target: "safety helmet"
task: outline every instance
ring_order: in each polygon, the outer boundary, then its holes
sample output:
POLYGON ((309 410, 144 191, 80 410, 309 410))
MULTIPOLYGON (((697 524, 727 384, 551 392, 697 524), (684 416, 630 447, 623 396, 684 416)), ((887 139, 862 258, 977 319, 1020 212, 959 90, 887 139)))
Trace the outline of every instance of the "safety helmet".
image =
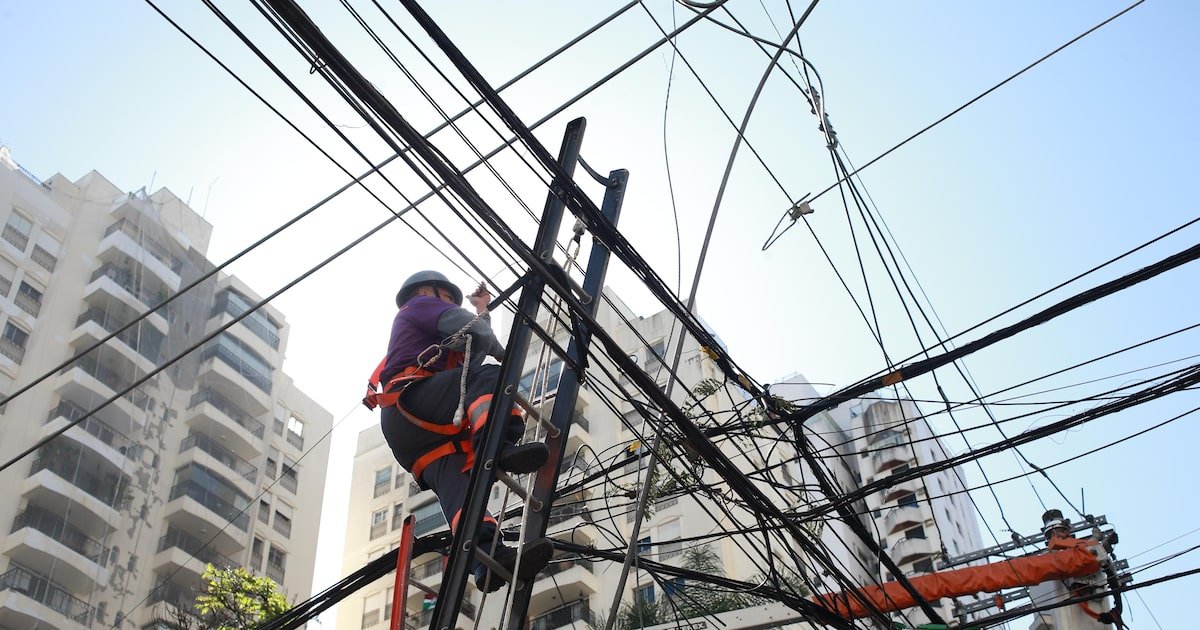
POLYGON ((405 302, 412 298, 418 288, 422 286, 432 286, 449 290, 455 303, 461 305, 463 298, 463 293, 459 287, 454 284, 442 273, 432 270, 424 270, 413 274, 406 279, 396 296, 397 307, 403 306, 405 302))

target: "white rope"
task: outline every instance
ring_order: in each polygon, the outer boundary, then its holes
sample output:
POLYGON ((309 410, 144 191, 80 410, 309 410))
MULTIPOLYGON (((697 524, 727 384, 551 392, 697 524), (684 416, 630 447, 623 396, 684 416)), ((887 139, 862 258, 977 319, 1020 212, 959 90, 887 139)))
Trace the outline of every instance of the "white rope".
POLYGON ((472 352, 472 343, 473 337, 467 334, 465 341, 464 350, 464 357, 461 371, 459 395, 459 400, 457 408, 453 418, 453 423, 456 429, 461 429, 465 414, 465 401, 467 393, 467 388, 468 372, 471 360, 472 352))

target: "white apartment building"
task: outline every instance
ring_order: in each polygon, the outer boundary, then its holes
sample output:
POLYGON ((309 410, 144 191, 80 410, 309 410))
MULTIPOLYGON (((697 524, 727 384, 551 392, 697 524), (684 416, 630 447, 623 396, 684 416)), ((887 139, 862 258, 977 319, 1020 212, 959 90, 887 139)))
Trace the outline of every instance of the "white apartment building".
MULTIPOLYGON (((965 474, 959 466, 885 488, 869 496, 855 508, 880 545, 907 577, 933 572, 940 558, 960 555, 983 547, 976 511, 964 489, 965 474)), ((949 455, 940 439, 934 438, 929 424, 911 400, 897 398, 892 390, 881 390, 871 397, 850 402, 806 422, 816 448, 837 452, 838 485, 845 492, 913 468, 946 459, 949 455)), ((838 534, 825 542, 855 567, 870 567, 874 573, 863 584, 891 581, 891 575, 842 522, 830 527, 838 534)), ((772 391, 800 404, 819 397, 818 392, 799 375, 772 386, 772 391)), ((894 616, 917 626, 929 621, 918 607, 894 616)), ((955 618, 953 600, 941 600, 933 608, 948 622, 955 618)), ((967 604, 976 598, 960 598, 967 604)))
MULTIPOLYGON (((360 433, 352 483, 344 561, 346 574, 398 545, 402 517, 416 514, 418 536, 446 527, 434 495, 419 490, 396 464, 377 426, 360 433)), ((750 581, 760 576, 761 541, 742 534, 685 544, 683 540, 756 525, 751 514, 735 506, 727 516, 707 496, 669 491, 669 475, 660 474, 651 512, 637 537, 640 556, 667 563, 682 564, 689 548, 706 546, 715 553, 727 577, 750 581)), ((566 555, 556 558, 534 583, 529 611, 530 629, 583 628, 600 624, 608 614, 618 587, 621 563, 584 560, 566 555)), ((624 463, 611 477, 611 483, 595 482, 582 492, 559 498, 551 513, 548 536, 611 550, 632 536, 633 498, 650 458, 644 457, 624 463)), ((628 425, 641 432, 642 418, 632 403, 612 396, 616 409, 608 407, 592 387, 580 391, 559 483, 560 487, 637 453, 648 454, 651 435, 641 439, 628 425)), ((608 290, 609 303, 602 303, 597 319, 664 388, 668 379, 659 357, 670 363, 675 351, 668 344, 673 316, 667 311, 640 318, 608 290)), ((772 435, 761 440, 745 438, 727 441, 723 447, 732 460, 747 470, 775 465, 778 479, 794 482, 800 475, 793 449, 772 435)), ((339 603, 337 630, 372 628, 391 619, 392 574, 339 603)), ((522 390, 549 410, 563 367, 558 358, 544 361, 545 369, 538 373, 540 345, 535 344, 528 356, 522 390), (545 382, 544 392, 534 384, 545 382)), ((658 585, 645 571, 632 570, 620 596, 623 603, 660 601, 686 585, 681 578, 658 585)), ((684 348, 678 375, 691 389, 703 380, 721 378, 715 365, 690 337, 684 348)), ((469 619, 478 616, 482 627, 493 628, 501 617, 504 590, 484 600, 470 587, 470 600, 464 608, 469 619)), ((441 585, 443 558, 432 554, 413 559, 413 578, 436 590, 441 585)), ((410 628, 427 628, 431 613, 419 588, 411 587, 406 601, 410 628)), ((727 419, 725 413, 744 398, 722 390, 704 398, 705 408, 715 413, 711 419, 699 418, 700 423, 727 419)), ((496 515, 521 503, 499 483, 492 489, 491 511, 496 515)), ((797 494, 762 483, 758 485, 779 506, 797 505, 797 494)), ((593 362, 589 368, 592 379, 603 379, 601 366, 593 362)), ((676 403, 685 401, 684 389, 676 385, 671 394, 676 403)), ((708 484, 718 484, 719 478, 709 469, 701 479, 708 484)), ((775 549, 776 561, 788 565, 787 552, 775 549)), ((567 347, 567 332, 554 331, 561 347, 567 347)), ((674 460, 675 472, 686 472, 690 463, 674 460)), ((526 439, 535 439, 536 425, 530 422, 526 439)), ((508 326, 496 323, 499 334, 507 334, 508 326)), ((862 568, 855 575, 866 581, 868 573, 862 568)), ((618 375, 619 383, 628 387, 628 380, 618 375)), ((463 628, 471 622, 460 617, 463 628)))
POLYGON ((289 329, 283 314, 267 305, 122 396, 117 395, 261 299, 234 276, 215 276, 63 369, 59 365, 142 314, 214 266, 204 257, 213 227, 168 191, 125 193, 94 171, 73 182, 59 173, 42 182, 18 166, 0 146, 0 393, 10 393, 48 374, 47 378, 0 409, 0 456, 5 461, 94 409, 94 414, 0 474, 0 483, 9 489, 0 499, 0 629, 156 628, 169 603, 190 610, 205 564, 246 567, 277 580, 291 599, 309 596, 329 446, 318 439, 332 424, 332 416, 297 388, 282 370, 289 329))

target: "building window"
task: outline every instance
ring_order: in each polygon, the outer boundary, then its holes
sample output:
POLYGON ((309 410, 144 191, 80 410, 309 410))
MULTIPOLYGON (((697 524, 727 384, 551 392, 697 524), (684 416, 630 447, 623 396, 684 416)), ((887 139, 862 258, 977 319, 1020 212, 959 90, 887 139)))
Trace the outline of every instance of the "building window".
POLYGON ((654 368, 658 365, 662 363, 665 355, 665 340, 660 339, 650 344, 645 363, 645 369, 648 371, 654 368))
POLYGON ((32 221, 14 210, 10 215, 2 234, 3 238, 23 252, 27 246, 33 226, 32 221))
POLYGON ((373 540, 381 536, 388 531, 387 526, 388 512, 387 508, 382 508, 372 513, 370 533, 370 539, 373 540))
POLYGON ((273 528, 286 538, 290 538, 292 524, 292 520, 290 516, 281 510, 285 506, 279 506, 275 513, 273 528))
POLYGON ((414 534, 419 537, 446 525, 446 520, 440 509, 440 505, 436 502, 419 507, 412 512, 415 519, 414 534))
POLYGON ((250 568, 254 571, 260 571, 262 566, 264 543, 263 539, 256 536, 253 540, 250 560, 252 564, 250 568))
POLYGON ((649 553, 652 547, 652 542, 651 537, 647 536, 638 540, 637 547, 637 551, 639 555, 643 555, 649 553))
POLYGON ((402 503, 398 503, 393 506, 392 515, 392 524, 391 528, 393 531, 401 528, 403 521, 403 515, 404 507, 402 503))
POLYGON ((7 322, 4 329, 3 335, 0 339, 0 353, 19 364, 23 361, 26 345, 28 341, 29 333, 15 325, 11 322, 7 322))
POLYGON ((294 493, 297 493, 298 481, 298 472, 295 466, 295 462, 290 458, 285 456, 283 460, 280 477, 280 485, 294 493))
POLYGON ((905 531, 905 539, 926 539, 926 534, 923 526, 918 526, 911 529, 905 531))
POLYGON ((270 479, 275 479, 277 475, 277 468, 279 457, 279 453, 277 449, 273 447, 268 447, 268 453, 264 469, 265 476, 270 479))
POLYGON ((269 522, 271 509, 269 501, 267 498, 262 498, 259 502, 257 516, 258 520, 265 524, 269 522))
POLYGON ((677 577, 663 582, 663 591, 665 596, 670 597, 674 596, 681 592, 685 586, 685 579, 681 577, 677 577))
POLYGON ((399 489, 403 486, 405 479, 405 471, 400 467, 398 465, 394 475, 394 489, 399 489))
POLYGON ((908 493, 900 496, 897 500, 898 507, 914 507, 918 506, 918 501, 915 493, 908 493))
POLYGON ((635 604, 653 604, 655 600, 654 584, 649 584, 647 585, 634 588, 634 600, 635 604))
POLYGON ((26 282, 22 281, 19 286, 18 292, 14 297, 14 301, 17 306, 32 316, 37 317, 40 312, 42 302, 43 292, 26 282))
POLYGON ((914 571, 918 573, 933 573, 934 571, 933 563, 932 559, 923 559, 913 564, 914 571))
POLYGON ((391 488, 391 481, 392 469, 390 466, 380 469, 375 472, 374 490, 373 497, 377 498, 389 492, 391 488))
MULTIPOLYGON (((274 349, 279 349, 281 326, 261 309, 252 312, 239 322, 274 349)), ((243 315, 254 306, 251 301, 235 291, 229 289, 217 295, 214 301, 213 316, 224 312, 236 317, 243 315)))
POLYGON ((282 584, 286 564, 287 552, 272 544, 269 552, 266 572, 269 577, 282 584))
POLYGON ((287 434, 286 438, 289 443, 299 449, 303 449, 304 443, 304 422, 293 415, 288 418, 287 425, 287 434))
POLYGON ((519 392, 525 399, 544 399, 552 395, 556 392, 560 379, 563 365, 561 359, 555 358, 550 361, 548 368, 541 370, 535 370, 525 373, 522 377, 519 384, 519 392))

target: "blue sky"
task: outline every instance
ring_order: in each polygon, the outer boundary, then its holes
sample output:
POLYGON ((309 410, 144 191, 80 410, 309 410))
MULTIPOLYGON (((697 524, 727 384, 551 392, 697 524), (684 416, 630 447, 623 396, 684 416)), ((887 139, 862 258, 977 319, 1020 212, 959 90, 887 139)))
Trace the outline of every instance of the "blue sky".
MULTIPOLYGON (((862 180, 947 331, 957 332, 1197 216, 1194 147, 1200 142, 1195 77, 1197 7, 1192 2, 1148 1, 864 171, 862 180)), ((0 141, 33 173, 76 178, 95 168, 124 189, 168 187, 214 223, 213 260, 222 260, 338 187, 348 179, 142 2, 66 3, 17 0, 0 6, 0 53, 6 61, 0 101, 0 141)), ((799 35, 807 57, 820 74, 826 108, 846 152, 859 165, 1126 5, 1116 2, 820 3, 799 35)), ((766 252, 760 250, 788 200, 743 146, 718 221, 699 292, 699 311, 760 381, 802 371, 814 381, 844 386, 885 367, 856 309, 805 228, 797 226, 766 252)), ((682 248, 675 234, 664 168, 664 94, 672 55, 664 48, 550 121, 537 133, 552 149, 569 118, 587 116, 584 156, 600 170, 622 167, 632 171, 622 229, 668 282, 690 277, 734 135, 697 83, 677 59, 665 121, 682 248)), ((382 350, 394 279, 413 267, 445 266, 400 225, 389 228, 278 300, 292 327, 286 370, 338 418, 328 493, 339 499, 355 435, 373 419, 355 406, 363 378, 382 350)), ((1200 516, 1183 482, 1191 478, 1195 419, 1184 419, 1119 446, 1054 469, 1051 475, 1074 501, 1086 489, 1087 511, 1106 514, 1122 536, 1119 551, 1136 565, 1197 544, 1200 516)), ((994 391, 1195 322, 1197 271, 1187 266, 974 355, 966 363, 982 391, 994 391)), ((429 7, 448 32, 494 85, 508 78, 619 6, 613 3, 454 3, 429 7)), ((834 182, 823 140, 801 95, 776 73, 767 84, 746 135, 794 198, 834 182)), ((230 270, 265 295, 386 216, 386 212, 360 191, 352 191, 230 270)), ((505 93, 520 116, 535 120, 658 37, 640 7, 505 93)), ((366 167, 203 8, 172 6, 166 11, 356 174, 366 167)), ((678 41, 681 50, 736 121, 740 119, 768 58, 745 41, 707 24, 687 32, 678 41)), ((390 154, 257 16, 231 2, 225 9, 373 160, 390 154)), ((303 3, 418 129, 430 129, 438 116, 371 47, 343 10, 303 3)), ((1038 442, 1023 451, 1043 467, 1151 425, 1197 404, 1192 391, 1038 442)), ((1200 339, 1191 332, 1024 389, 1023 393, 1091 381, 1200 353, 1200 339)), ((846 220, 836 192, 823 196, 809 222, 857 297, 866 300, 846 220)), ((1083 289, 1195 244, 1200 228, 1190 228, 992 325, 1010 322, 1083 289)), ((878 263, 867 263, 871 292, 879 307, 885 345, 895 359, 920 349, 878 263)), ((997 486, 1007 520, 1028 534, 1040 523, 1041 507, 1028 481, 997 486)), ((1142 592, 1162 627, 1183 627, 1188 579, 1142 592)), ((321 548, 324 586, 340 571, 341 524, 326 518, 321 548)), ((729 8, 760 37, 777 38, 761 3, 733 0, 729 8)), ((1040 395, 1038 400, 1075 399, 1155 373, 1156 369, 1040 395)), ((521 210, 482 176, 475 181, 524 234, 533 233, 521 210)), ((511 156, 496 165, 540 208, 537 181, 511 156)), ((626 272, 609 277, 620 294, 647 315, 655 307, 626 272)), ((984 460, 992 480, 1021 472, 1009 455, 984 460)), ((1007 539, 991 495, 978 493, 986 524, 1007 539)), ((398 52, 428 83, 437 84, 410 48, 391 33, 398 52)), ((1197 566, 1197 557, 1185 556, 1139 575, 1139 579, 1197 566)), ((948 396, 957 401, 971 397, 955 374, 941 375, 948 396)), ((1129 604, 1134 628, 1155 627, 1137 596, 1129 604)), ((1010 434, 1086 407, 1011 423, 1010 434)), ((783 32, 788 28, 786 6, 768 1, 769 14, 783 32)), ((447 134, 435 139, 456 161, 468 154, 447 134)), ((486 149, 496 137, 475 123, 468 131, 486 149)), ((651 1, 646 7, 669 25, 672 5, 651 1)), ((1050 507, 1063 507, 1043 481, 1034 483, 1050 507)), ((462 104, 443 86, 435 92, 455 112, 462 104)), ((405 192, 420 189, 395 168, 392 177, 405 192)), ((927 380, 912 383, 920 398, 936 396, 927 380)), ((1020 406, 996 406, 1000 418, 1029 410, 1020 406)), ((455 221, 439 207, 429 217, 443 225, 455 221)), ((976 410, 959 418, 966 425, 987 421, 976 410)), ((972 445, 996 440, 996 433, 980 430, 972 445)), ((389 202, 399 197, 378 181, 371 182, 389 202)), ((465 249, 485 260, 484 250, 464 237, 465 249)), ((384 23, 368 5, 360 9, 382 28, 384 23)))

